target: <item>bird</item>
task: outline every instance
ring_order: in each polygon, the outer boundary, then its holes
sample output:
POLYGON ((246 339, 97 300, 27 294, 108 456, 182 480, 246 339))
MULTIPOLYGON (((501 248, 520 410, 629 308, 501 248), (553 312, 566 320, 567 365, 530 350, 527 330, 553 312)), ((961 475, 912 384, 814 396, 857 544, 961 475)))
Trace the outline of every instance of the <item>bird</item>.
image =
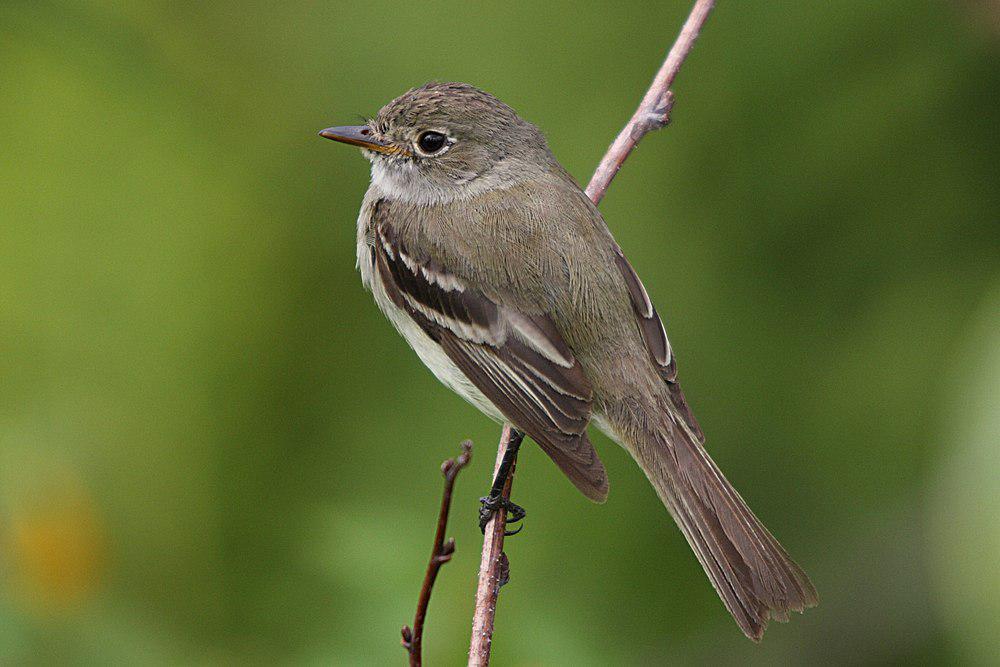
POLYGON ((609 491, 607 472, 587 433, 591 424, 625 449, 637 462, 686 539, 729 613, 747 638, 759 642, 770 620, 787 621, 790 613, 817 605, 819 596, 809 578, 749 508, 704 448, 705 436, 679 385, 676 359, 660 317, 644 285, 612 235, 601 213, 552 153, 541 131, 496 97, 467 83, 431 82, 398 96, 362 125, 332 127, 319 132, 325 138, 358 147, 371 164, 371 179, 357 220, 357 266, 378 307, 438 379, 486 415, 531 437, 587 499, 604 503, 609 491))

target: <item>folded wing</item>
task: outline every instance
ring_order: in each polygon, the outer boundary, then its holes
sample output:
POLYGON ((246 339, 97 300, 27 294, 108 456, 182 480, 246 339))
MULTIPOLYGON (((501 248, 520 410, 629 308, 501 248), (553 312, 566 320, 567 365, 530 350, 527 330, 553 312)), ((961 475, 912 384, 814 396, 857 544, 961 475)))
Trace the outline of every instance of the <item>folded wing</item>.
POLYGON ((685 397, 677 381, 677 371, 676 360, 669 342, 663 323, 642 282, 617 243, 614 248, 615 252, 615 261, 623 277, 629 294, 637 324, 648 352, 660 375, 667 382, 667 389, 678 414, 686 423, 698 442, 704 442, 704 434, 686 401, 685 397))
POLYGON ((545 314, 524 312, 495 302, 447 270, 441 263, 409 254, 388 225, 376 224, 372 261, 390 299, 405 312, 434 340, 474 385, 516 426, 533 438, 585 495, 598 502, 606 499, 608 486, 605 470, 585 433, 591 416, 592 388, 580 365, 550 319, 545 314))

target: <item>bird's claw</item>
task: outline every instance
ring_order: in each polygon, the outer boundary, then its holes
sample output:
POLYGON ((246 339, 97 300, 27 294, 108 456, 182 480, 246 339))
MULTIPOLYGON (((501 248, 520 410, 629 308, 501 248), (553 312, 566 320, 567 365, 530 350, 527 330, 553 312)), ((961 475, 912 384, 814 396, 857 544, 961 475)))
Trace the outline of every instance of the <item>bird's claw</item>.
MULTIPOLYGON (((507 510, 507 525, 521 521, 526 515, 524 508, 514 503, 500 495, 491 495, 480 498, 481 507, 479 513, 479 524, 481 532, 485 533, 486 526, 500 508, 507 510)), ((505 531, 505 536, 511 536, 516 534, 523 529, 523 525, 512 531, 505 531)))

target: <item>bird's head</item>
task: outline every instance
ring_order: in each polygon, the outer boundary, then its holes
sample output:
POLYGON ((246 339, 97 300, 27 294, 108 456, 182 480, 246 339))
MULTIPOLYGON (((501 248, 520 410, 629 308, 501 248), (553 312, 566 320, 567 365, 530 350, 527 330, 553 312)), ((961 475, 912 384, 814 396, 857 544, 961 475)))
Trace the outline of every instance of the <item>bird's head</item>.
POLYGON ((359 147, 372 164, 372 181, 388 197, 425 203, 434 203, 473 196, 490 188, 503 187, 531 177, 553 159, 542 134, 535 126, 520 118, 513 109, 492 95, 468 84, 434 82, 410 90, 386 105, 364 125, 333 127, 322 130, 319 136, 359 147))

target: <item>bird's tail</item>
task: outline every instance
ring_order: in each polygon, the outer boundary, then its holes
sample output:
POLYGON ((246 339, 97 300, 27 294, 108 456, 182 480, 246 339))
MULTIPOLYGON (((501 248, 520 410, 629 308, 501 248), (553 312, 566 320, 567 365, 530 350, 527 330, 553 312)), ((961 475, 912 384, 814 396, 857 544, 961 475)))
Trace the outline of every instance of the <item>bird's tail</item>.
POLYGON ((689 414, 676 387, 686 418, 678 414, 676 408, 661 411, 663 420, 630 420, 636 427, 614 433, 634 442, 624 442, 644 471, 685 536, 726 607, 747 637, 759 642, 770 618, 785 622, 790 610, 801 611, 818 603, 817 592, 806 575, 753 513, 722 473, 702 445, 703 437, 697 424, 689 414))

